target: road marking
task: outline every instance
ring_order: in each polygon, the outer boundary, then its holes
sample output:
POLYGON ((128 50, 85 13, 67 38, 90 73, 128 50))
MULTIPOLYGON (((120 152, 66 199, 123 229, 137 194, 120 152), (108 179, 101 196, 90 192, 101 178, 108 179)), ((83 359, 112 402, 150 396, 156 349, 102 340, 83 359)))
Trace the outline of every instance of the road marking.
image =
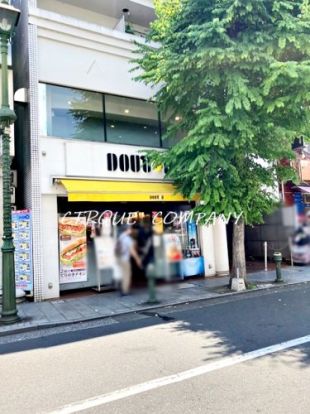
POLYGON ((126 398, 130 397, 152 390, 165 386, 177 383, 221 369, 245 362, 251 360, 310 342, 310 335, 308 335, 303 337, 284 342, 243 354, 238 355, 225 358, 221 360, 175 374, 159 378, 135 385, 91 398, 70 404, 49 413, 50 414, 71 414, 80 412, 84 410, 96 407, 126 398))

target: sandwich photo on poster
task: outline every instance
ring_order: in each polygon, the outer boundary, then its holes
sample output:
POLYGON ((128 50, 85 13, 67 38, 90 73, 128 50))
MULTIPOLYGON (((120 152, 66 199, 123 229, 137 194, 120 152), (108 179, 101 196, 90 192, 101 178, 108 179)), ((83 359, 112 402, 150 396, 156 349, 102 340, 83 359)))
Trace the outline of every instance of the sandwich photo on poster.
POLYGON ((82 282, 87 281, 87 249, 86 226, 86 217, 73 218, 65 217, 59 217, 59 232, 60 278, 60 284, 69 283, 82 282))

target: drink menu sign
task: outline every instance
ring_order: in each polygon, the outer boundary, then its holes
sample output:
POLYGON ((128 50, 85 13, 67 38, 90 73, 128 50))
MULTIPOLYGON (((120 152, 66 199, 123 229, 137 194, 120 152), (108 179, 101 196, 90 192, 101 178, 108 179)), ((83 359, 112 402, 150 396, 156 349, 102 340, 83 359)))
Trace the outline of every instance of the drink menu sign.
POLYGON ((12 230, 15 249, 15 265, 16 287, 31 292, 33 291, 33 276, 32 253, 32 247, 31 214, 30 210, 27 209, 23 210, 17 210, 12 212, 12 230))

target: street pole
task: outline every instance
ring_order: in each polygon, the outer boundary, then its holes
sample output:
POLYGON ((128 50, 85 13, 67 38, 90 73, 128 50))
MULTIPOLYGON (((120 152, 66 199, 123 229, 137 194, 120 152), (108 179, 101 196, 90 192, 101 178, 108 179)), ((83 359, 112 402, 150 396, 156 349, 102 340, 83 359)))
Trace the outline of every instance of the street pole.
POLYGON ((10 185, 10 170, 11 166, 10 149, 10 125, 14 123, 16 119, 15 112, 9 107, 8 86, 8 65, 7 61, 8 55, 8 45, 14 29, 19 17, 20 11, 8 5, 8 1, 5 0, 0 3, 0 29, 1 51, 1 72, 2 99, 0 111, 0 124, 2 139, 2 159, 3 181, 3 232, 2 259, 2 300, 1 323, 10 324, 17 322, 19 319, 16 303, 16 285, 15 281, 14 248, 12 232, 11 206, 10 185))
POLYGON ((273 256, 276 266, 276 276, 275 283, 283 283, 284 281, 282 277, 281 267, 282 257, 282 256, 281 252, 274 252, 273 256))

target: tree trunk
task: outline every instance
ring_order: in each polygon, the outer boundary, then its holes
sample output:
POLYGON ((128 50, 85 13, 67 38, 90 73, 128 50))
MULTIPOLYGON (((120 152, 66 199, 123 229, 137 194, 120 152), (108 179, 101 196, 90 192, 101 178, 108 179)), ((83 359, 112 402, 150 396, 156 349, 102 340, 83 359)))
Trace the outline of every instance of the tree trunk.
POLYGON ((239 277, 244 279, 246 283, 246 267, 245 252, 244 235, 245 231, 245 227, 243 219, 239 219, 237 223, 234 221, 233 228, 233 261, 231 278, 237 277, 238 269, 239 271, 239 277))

